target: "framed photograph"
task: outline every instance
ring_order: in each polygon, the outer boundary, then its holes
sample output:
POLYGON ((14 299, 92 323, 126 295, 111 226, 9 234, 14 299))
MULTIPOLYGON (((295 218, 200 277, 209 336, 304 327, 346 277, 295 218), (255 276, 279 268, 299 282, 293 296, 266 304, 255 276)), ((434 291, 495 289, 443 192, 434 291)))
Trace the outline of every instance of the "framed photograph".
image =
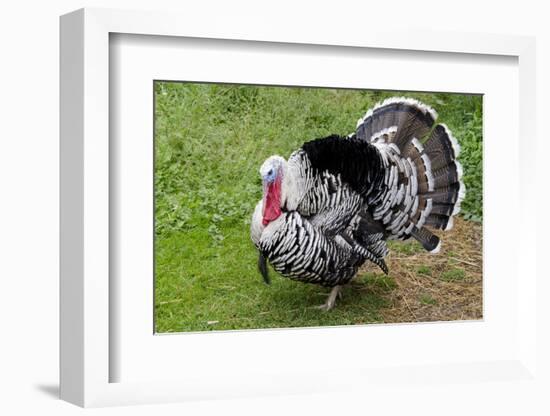
POLYGON ((154 81, 155 165, 155 333, 169 333, 239 329, 257 329, 359 324, 467 320, 482 319, 482 171, 482 94, 397 92, 392 91, 161 81, 154 81), (271 278, 267 263, 272 264, 283 278, 271 278), (272 286, 261 285, 260 273, 255 269, 259 258, 264 281, 272 286), (307 166, 312 170, 294 174, 294 167, 307 166), (331 133, 338 130, 354 132, 344 137, 331 133), (448 119, 447 124, 435 124, 440 119, 448 119))
POLYGON ((433 34, 349 28, 335 35, 314 26, 306 32, 248 25, 235 35, 229 22, 206 28, 188 16, 85 8, 61 17, 61 398, 84 407, 285 394, 325 393, 368 389, 374 402, 389 389, 429 391, 438 382, 442 398, 456 394, 456 382, 498 398, 498 382, 514 388, 537 385, 536 318, 535 216, 525 214, 536 196, 527 169, 536 146, 519 146, 520 141, 535 142, 533 104, 535 47, 533 38, 471 34, 433 34), (510 226, 509 214, 516 213, 517 224, 510 226))

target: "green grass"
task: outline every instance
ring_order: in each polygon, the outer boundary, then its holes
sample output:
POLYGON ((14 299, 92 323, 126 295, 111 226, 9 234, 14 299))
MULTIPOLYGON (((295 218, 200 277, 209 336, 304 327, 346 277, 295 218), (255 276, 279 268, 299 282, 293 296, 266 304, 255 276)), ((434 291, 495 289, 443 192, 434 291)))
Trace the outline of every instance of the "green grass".
POLYGON ((430 294, 424 293, 419 296, 419 300, 422 304, 427 305, 435 305, 437 304, 437 300, 433 298, 430 294))
POLYGON ((466 274, 464 270, 460 268, 451 268, 451 269, 444 271, 441 275, 441 279, 445 281, 457 281, 462 280, 464 279, 466 274))
POLYGON ((421 244, 414 239, 410 239, 406 241, 388 241, 388 248, 392 251, 397 253, 401 253, 407 255, 412 255, 416 253, 421 253, 425 252, 425 251, 421 244))
POLYGON ((417 268, 417 273, 421 275, 430 276, 432 275, 432 271, 430 267, 426 265, 422 265, 417 268))
MULTIPOLYGON (((396 289, 392 278, 376 278, 368 274, 356 284, 355 290, 348 289, 334 311, 327 313, 311 308, 324 302, 327 290, 317 286, 305 285, 274 276, 272 286, 265 286, 256 270, 257 254, 249 238, 249 221, 254 206, 261 197, 261 186, 258 170, 261 163, 272 154, 287 156, 305 141, 334 133, 347 134, 354 130, 357 119, 376 102, 392 95, 405 95, 419 99, 437 109, 441 121, 447 124, 463 147, 462 160, 468 193, 463 205, 465 216, 476 221, 482 219, 481 180, 481 97, 468 95, 242 86, 156 82, 155 87, 155 225, 156 242, 155 319, 157 332, 170 332, 227 329, 356 324, 382 321, 378 311, 385 305, 387 292, 396 289)), ((420 245, 395 243, 391 246, 405 255, 421 251, 420 245)))

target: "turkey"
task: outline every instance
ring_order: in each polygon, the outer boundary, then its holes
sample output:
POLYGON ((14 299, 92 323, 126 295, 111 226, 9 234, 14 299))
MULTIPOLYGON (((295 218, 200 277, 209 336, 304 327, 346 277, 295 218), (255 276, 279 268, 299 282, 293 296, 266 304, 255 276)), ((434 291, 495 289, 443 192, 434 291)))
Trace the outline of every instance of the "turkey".
POLYGON ((286 160, 279 156, 270 156, 259 169, 263 185, 263 198, 258 203, 252 217, 251 228, 251 239, 259 251, 259 269, 268 283, 267 261, 282 275, 291 279, 333 288, 323 308, 328 310, 333 307, 341 287, 352 280, 361 266, 369 260, 388 273, 384 259, 388 253, 386 240, 405 240, 411 237, 419 241, 428 252, 437 253, 441 245, 440 238, 431 231, 435 229, 450 230, 465 194, 461 166, 457 159, 460 149, 458 143, 444 124, 434 125, 438 114, 430 107, 414 99, 398 97, 388 99, 372 108, 358 121, 356 131, 345 137, 334 135, 306 142, 286 160))

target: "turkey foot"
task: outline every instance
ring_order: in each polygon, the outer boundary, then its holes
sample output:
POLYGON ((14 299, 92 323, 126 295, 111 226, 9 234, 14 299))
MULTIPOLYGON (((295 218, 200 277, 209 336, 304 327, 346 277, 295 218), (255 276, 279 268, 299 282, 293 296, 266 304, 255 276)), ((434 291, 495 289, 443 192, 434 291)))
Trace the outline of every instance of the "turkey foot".
POLYGON ((316 307, 317 308, 322 310, 327 311, 331 310, 335 305, 337 297, 341 298, 342 296, 341 290, 342 286, 338 285, 333 287, 325 303, 316 307))

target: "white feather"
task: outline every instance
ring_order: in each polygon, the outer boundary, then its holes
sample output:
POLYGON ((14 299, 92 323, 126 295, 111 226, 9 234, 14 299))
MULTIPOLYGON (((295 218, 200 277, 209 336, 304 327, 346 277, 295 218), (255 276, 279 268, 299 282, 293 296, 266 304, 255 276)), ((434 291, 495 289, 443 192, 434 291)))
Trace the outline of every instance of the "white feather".
POLYGON ((398 147, 395 143, 391 143, 388 145, 390 149, 392 149, 397 155, 401 155, 399 154, 401 153, 399 148, 398 147))
POLYGON ((461 181, 461 180, 463 176, 463 168, 460 162, 457 161, 459 160, 455 160, 456 169, 457 173, 458 180, 461 181))
POLYGON ((417 228, 419 228, 419 229, 424 225, 427 218, 430 214, 432 209, 433 203, 431 198, 430 198, 426 200, 426 207, 421 212, 421 213, 420 217, 417 223, 417 228))
POLYGON ((399 103, 403 103, 414 107, 420 110, 424 114, 430 114, 434 121, 438 116, 437 112, 429 106, 417 100, 412 98, 400 97, 392 97, 387 99, 380 103, 380 102, 375 105, 374 108, 368 110, 364 117, 359 119, 357 123, 356 128, 357 128, 366 121, 365 120, 372 116, 373 112, 375 110, 390 104, 399 103))
POLYGON ((449 218, 447 224, 444 230, 444 231, 448 231, 452 229, 454 224, 454 220, 452 216, 450 217, 449 218))
POLYGON ((412 98, 402 97, 392 97, 385 100, 381 103, 376 104, 373 111, 377 109, 385 106, 390 104, 401 103, 409 105, 418 109, 424 114, 429 113, 434 120, 438 117, 437 112, 431 107, 417 100, 412 98))
POLYGON ((445 124, 441 123, 440 124, 444 129, 450 139, 454 154, 454 156, 455 160, 459 156, 461 149, 460 145, 457 140, 452 134, 450 130, 445 124))
POLYGON ((406 235, 410 234, 412 230, 415 226, 414 222, 411 221, 411 222, 407 228, 405 229, 403 234, 407 234, 406 235))
POLYGON ((422 153, 424 150, 424 148, 422 144, 418 139, 414 137, 412 140, 412 143, 419 153, 422 153))
POLYGON ((461 180, 460 182, 460 186, 457 200, 455 203, 452 214, 453 216, 459 213, 461 208, 461 203, 465 197, 466 195, 466 190, 463 182, 461 180))
MULTIPOLYGON (((370 141, 378 141, 382 136, 387 135, 389 136, 397 132, 397 126, 392 126, 385 128, 380 131, 373 134, 369 140, 370 141)), ((384 143, 385 141, 381 142, 384 143)))
POLYGON ((424 164, 426 170, 426 174, 428 182, 428 191, 430 192, 434 190, 434 179, 431 167, 431 162, 429 158, 425 153, 421 157, 424 163, 424 164))
POLYGON ((430 253, 435 254, 439 253, 441 248, 441 239, 438 243, 438 244, 434 249, 430 251, 430 253))
MULTIPOLYGON (((275 233, 282 231, 285 224, 286 219, 286 215, 282 215, 273 221, 269 222, 269 224, 263 228, 260 240, 263 242, 269 242, 273 241, 273 237, 275 233)), ((294 230, 291 226, 289 230, 294 230)))
POLYGON ((262 178, 264 178, 270 170, 274 170, 276 171, 282 168, 286 165, 286 160, 282 157, 278 155, 273 155, 266 159, 261 166, 259 171, 262 178))
POLYGON ((283 163, 283 180, 281 190, 281 202, 282 206, 286 206, 287 210, 291 211, 296 210, 301 200, 312 185, 312 176, 304 174, 307 167, 311 171, 310 163, 308 157, 301 154, 304 152, 300 150, 295 152, 289 157, 288 162, 283 163))
POLYGON ((262 223, 262 218, 263 200, 260 200, 257 204, 253 213, 252 218, 250 232, 253 243, 257 246, 261 238, 261 236, 265 227, 262 223))
POLYGON ((416 166, 411 162, 412 174, 409 178, 411 185, 412 183, 411 190, 411 194, 412 196, 416 196, 418 192, 418 178, 416 166))

